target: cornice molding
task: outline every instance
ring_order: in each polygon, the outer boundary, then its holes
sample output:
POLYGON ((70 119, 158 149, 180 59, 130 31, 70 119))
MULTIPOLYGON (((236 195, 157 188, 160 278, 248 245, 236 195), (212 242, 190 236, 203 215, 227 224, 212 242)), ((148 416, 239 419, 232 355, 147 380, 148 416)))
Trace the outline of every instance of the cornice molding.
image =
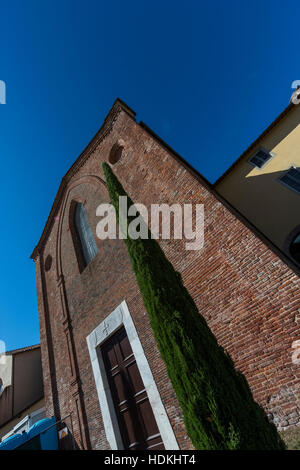
POLYGON ((54 218, 57 214, 66 188, 70 181, 73 177, 87 161, 100 143, 110 134, 117 119, 121 111, 123 111, 135 120, 135 112, 121 100, 117 98, 105 119, 100 129, 92 139, 67 172, 62 179, 56 196, 51 209, 43 231, 39 241, 32 253, 30 257, 36 262, 45 244, 53 224, 54 218))

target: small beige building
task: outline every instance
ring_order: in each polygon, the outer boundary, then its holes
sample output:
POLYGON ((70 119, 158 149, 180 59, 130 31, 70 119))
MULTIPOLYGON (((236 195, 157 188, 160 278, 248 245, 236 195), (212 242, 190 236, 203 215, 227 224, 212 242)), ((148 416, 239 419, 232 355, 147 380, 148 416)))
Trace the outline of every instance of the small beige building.
POLYGON ((221 195, 282 251, 292 259, 296 264, 300 265, 300 123, 300 106, 291 102, 288 106, 215 183, 214 187, 221 195))
POLYGON ((44 398, 40 344, 7 352, 0 356, 0 441, 16 433, 21 433, 28 430, 31 425, 45 417, 44 398))

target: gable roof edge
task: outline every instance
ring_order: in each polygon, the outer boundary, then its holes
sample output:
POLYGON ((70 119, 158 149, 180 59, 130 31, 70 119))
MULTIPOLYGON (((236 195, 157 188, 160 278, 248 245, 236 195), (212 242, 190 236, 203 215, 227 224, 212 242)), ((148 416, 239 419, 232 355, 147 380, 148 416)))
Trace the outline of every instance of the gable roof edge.
POLYGON ((295 108, 296 105, 291 102, 289 104, 279 115, 248 147, 225 171, 213 184, 214 187, 218 185, 232 170, 251 150, 255 148, 264 137, 283 119, 291 110, 295 108))
POLYGON ((5 355, 13 355, 34 350, 39 349, 41 348, 40 344, 37 344, 33 345, 25 347, 12 350, 6 351, 5 350, 5 355))
POLYGON ((103 124, 69 169, 65 174, 62 179, 53 203, 41 236, 30 257, 31 259, 36 260, 49 234, 55 215, 57 211, 66 187, 72 177, 83 165, 101 141, 105 139, 110 133, 112 131, 113 125, 121 111, 126 112, 129 116, 135 120, 136 113, 125 103, 119 98, 117 98, 111 108, 104 120, 103 124))
MULTIPOLYGON (((256 236, 283 262, 297 275, 300 277, 300 270, 288 256, 280 249, 265 235, 227 200, 220 194, 216 188, 216 183, 212 184, 199 172, 180 155, 174 150, 148 126, 141 121, 137 124, 162 145, 170 154, 174 158, 182 164, 206 189, 210 191, 215 198, 220 202, 241 222, 256 236)), ((136 113, 121 100, 117 98, 102 125, 100 129, 67 172, 62 180, 41 237, 30 258, 35 260, 38 255, 47 237, 62 195, 70 179, 87 159, 93 150, 108 134, 112 129, 113 123, 122 109, 124 111, 135 120, 136 113), (105 132, 106 128, 105 125, 109 125, 109 132, 105 132), (116 112, 115 119, 112 118, 116 112)), ((239 158, 232 166, 238 163, 241 158, 289 112, 295 105, 291 103, 289 105, 239 158)), ((219 179, 225 176, 226 171, 219 179)))

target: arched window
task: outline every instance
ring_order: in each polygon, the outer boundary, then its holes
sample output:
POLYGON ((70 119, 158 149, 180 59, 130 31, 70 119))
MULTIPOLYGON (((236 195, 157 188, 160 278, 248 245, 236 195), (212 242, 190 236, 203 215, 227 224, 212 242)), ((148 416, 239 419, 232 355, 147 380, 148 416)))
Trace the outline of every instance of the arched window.
POLYGON ((77 203, 75 208, 74 217, 74 223, 77 235, 81 250, 83 261, 86 267, 92 259, 97 255, 98 249, 90 226, 88 220, 84 207, 82 203, 77 203))
POLYGON ((289 249, 291 256, 298 262, 296 263, 300 263, 300 233, 298 233, 292 240, 290 244, 289 249))
POLYGON ((124 148, 125 144, 123 140, 121 139, 119 139, 112 147, 110 151, 109 158, 109 163, 113 164, 117 163, 120 159, 122 155, 124 148))

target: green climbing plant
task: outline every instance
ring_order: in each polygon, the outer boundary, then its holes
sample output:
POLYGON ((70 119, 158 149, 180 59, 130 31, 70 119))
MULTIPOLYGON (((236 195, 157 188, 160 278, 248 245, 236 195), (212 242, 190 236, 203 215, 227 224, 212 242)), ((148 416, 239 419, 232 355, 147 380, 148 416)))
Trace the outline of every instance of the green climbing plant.
MULTIPOLYGON (((235 368, 232 360, 219 344, 209 328, 205 319, 200 315, 192 298, 183 284, 180 274, 174 270, 157 241, 151 238, 150 231, 147 239, 132 239, 127 231, 132 218, 128 217, 125 222, 128 237, 124 240, 157 344, 183 413, 186 430, 193 444, 196 449, 248 449, 259 450, 284 449, 284 445, 273 423, 269 422, 263 409, 255 402, 245 377, 235 368)), ((107 163, 103 163, 103 169, 111 201, 116 211, 117 221, 120 222, 119 205, 119 196, 127 196, 129 206, 133 204, 118 180, 107 163)))

